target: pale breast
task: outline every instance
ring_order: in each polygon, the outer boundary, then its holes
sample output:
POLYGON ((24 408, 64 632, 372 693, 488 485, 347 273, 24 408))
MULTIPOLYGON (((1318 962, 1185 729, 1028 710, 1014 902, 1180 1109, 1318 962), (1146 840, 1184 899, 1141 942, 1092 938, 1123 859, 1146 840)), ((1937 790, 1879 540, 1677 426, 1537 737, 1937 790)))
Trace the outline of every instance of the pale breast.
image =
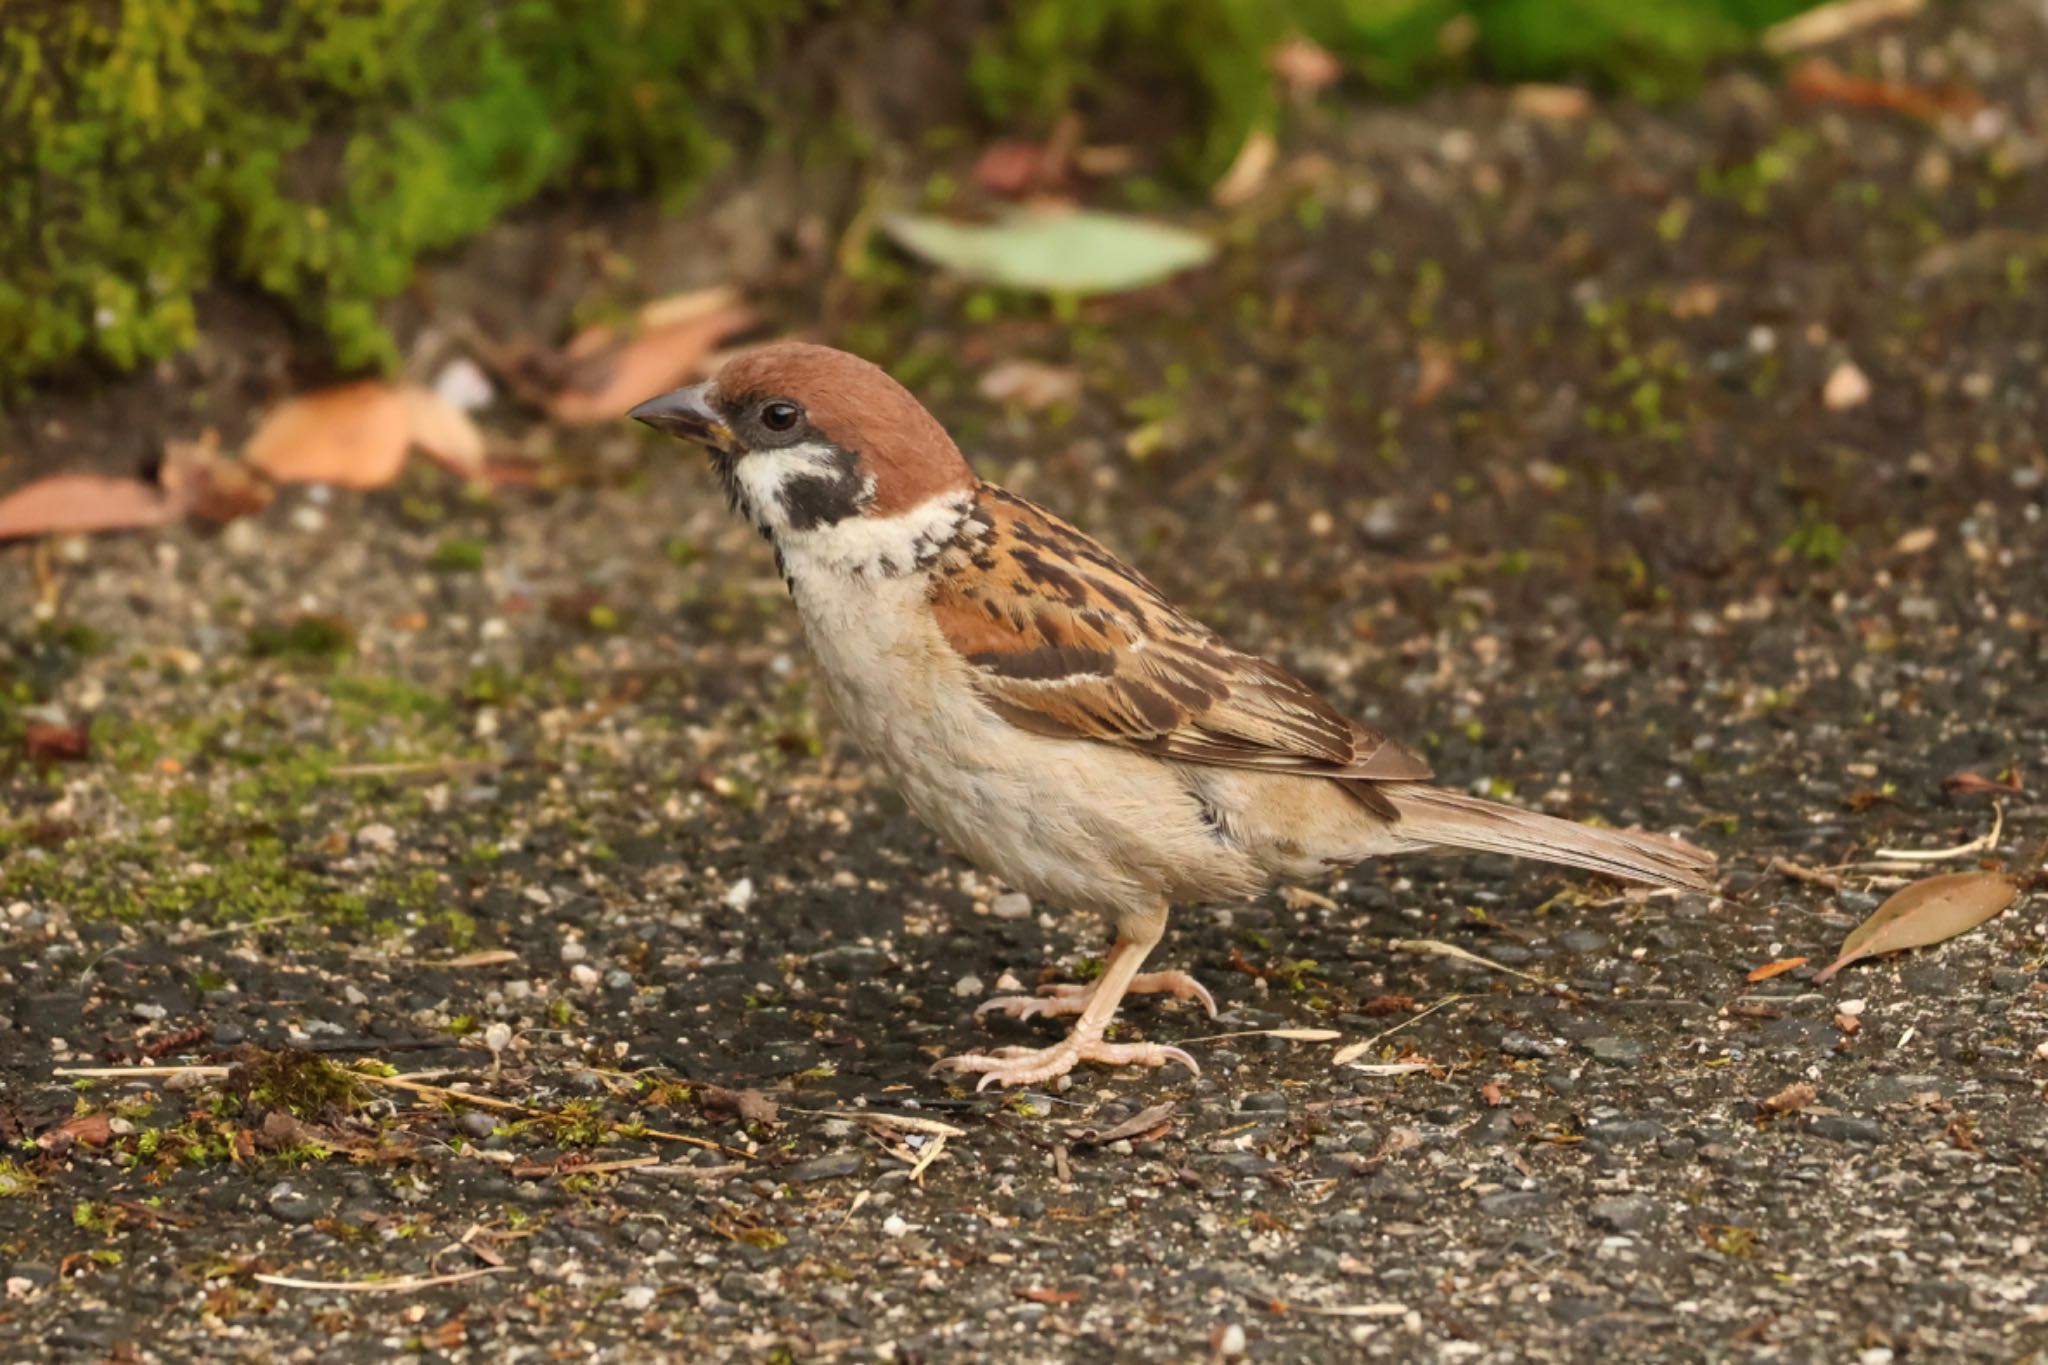
POLYGON ((1163 901, 1207 900, 1248 894, 1264 883, 1264 873, 1238 844, 1223 832, 1174 766, 1112 745, 1031 735, 1005 722, 978 699, 967 664, 948 646, 924 604, 924 584, 917 575, 869 582, 795 573, 793 590, 822 679, 841 722, 922 819, 974 862, 1033 896, 1060 905, 1115 913, 1148 910, 1163 901))

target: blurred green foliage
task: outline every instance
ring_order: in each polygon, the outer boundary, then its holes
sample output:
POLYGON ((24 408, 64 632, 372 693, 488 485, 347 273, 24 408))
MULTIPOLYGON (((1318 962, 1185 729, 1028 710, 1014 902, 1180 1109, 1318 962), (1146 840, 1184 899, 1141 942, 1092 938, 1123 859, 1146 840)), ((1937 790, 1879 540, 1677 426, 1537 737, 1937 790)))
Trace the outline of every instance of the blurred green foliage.
MULTIPOLYGON (((419 254, 462 240, 545 187, 569 184, 681 192, 727 153, 707 111, 752 104, 779 121, 768 58, 790 24, 860 12, 962 27, 966 10, 873 0, 0 0, 0 334, 0 388, 85 360, 123 368, 176 352, 195 340, 194 292, 221 276, 257 284, 327 335, 343 367, 387 366, 395 357, 378 305, 405 287, 419 254)), ((1281 34, 1297 29, 1341 55, 1367 82, 1396 91, 1442 75, 1597 76, 1640 95, 1664 96, 1805 0, 1020 0, 972 36, 968 83, 995 117, 1041 116, 1076 103, 1105 104, 1165 82, 1190 96, 1196 117, 1181 160, 1192 173, 1211 174, 1280 107, 1263 56, 1281 34)))

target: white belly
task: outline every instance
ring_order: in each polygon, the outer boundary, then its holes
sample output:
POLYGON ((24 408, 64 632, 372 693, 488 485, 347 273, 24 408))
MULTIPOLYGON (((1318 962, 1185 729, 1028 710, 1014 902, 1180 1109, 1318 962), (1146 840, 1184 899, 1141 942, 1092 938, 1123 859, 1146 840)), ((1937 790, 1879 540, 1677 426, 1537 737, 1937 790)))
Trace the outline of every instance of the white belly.
POLYGON ((978 865, 1038 899, 1112 915, 1147 911, 1165 903, 1250 894, 1265 883, 1265 873, 1236 841, 1221 833, 1176 767, 1111 745, 1031 735, 1005 722, 980 702, 972 688, 969 666, 945 643, 923 602, 923 584, 917 576, 869 582, 798 574, 794 592, 822 678, 839 718, 920 818, 978 865))

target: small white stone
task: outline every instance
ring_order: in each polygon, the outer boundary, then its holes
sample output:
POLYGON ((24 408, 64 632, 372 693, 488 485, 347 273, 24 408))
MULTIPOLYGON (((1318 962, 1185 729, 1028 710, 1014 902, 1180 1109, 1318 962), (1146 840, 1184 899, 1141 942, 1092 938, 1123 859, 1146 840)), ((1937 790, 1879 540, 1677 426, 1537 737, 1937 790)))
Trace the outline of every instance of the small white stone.
POLYGON ((1845 411, 1862 405, 1871 397, 1872 385, 1864 373, 1853 361, 1844 360, 1837 365, 1827 378, 1822 393, 1823 405, 1830 411, 1845 411))
POLYGON ((1840 1002, 1835 1009, 1837 1013, 1851 1017, 1859 1017, 1865 1012, 1868 1002, 1860 997, 1840 1002))
POLYGON ((578 963, 571 968, 570 977, 579 989, 591 989, 596 987, 601 979, 598 970, 586 963, 578 963))
POLYGON ((991 913, 996 917, 1004 919, 1021 919, 1029 916, 1032 908, 1030 898, 1025 893, 1012 891, 996 897, 991 905, 991 913))
POLYGON ((726 907, 735 911, 744 912, 751 904, 755 895, 755 888, 751 878, 743 877, 730 886, 723 897, 723 903, 726 907))
POLYGON ((461 411, 472 412, 487 406, 494 397, 494 386, 483 370, 473 361, 466 357, 458 357, 443 368, 434 380, 434 393, 444 401, 461 411))
POLYGON ((576 963, 585 960, 588 955, 588 950, 580 941, 571 939, 564 942, 561 946, 559 952, 560 959, 565 963, 576 963))
POLYGON ((881 1229, 884 1235, 892 1239, 900 1239, 910 1231, 910 1226, 900 1215, 892 1213, 884 1222, 881 1229))
POLYGON ((969 974, 958 979, 953 989, 956 996, 963 998, 969 998, 981 995, 985 989, 985 983, 977 975, 969 974))
POLYGON ((637 1285, 626 1288, 620 1295, 620 1304, 631 1311, 643 1311, 652 1305, 656 1296, 656 1290, 652 1286, 637 1285))
POLYGON ((361 990, 352 983, 344 983, 342 991, 345 1002, 353 1006, 363 1006, 369 1003, 368 998, 361 990))
POLYGON ((355 839, 359 846, 379 852, 391 852, 396 848, 398 840, 397 832, 390 826, 382 823, 373 823, 364 826, 356 831, 355 839))
POLYGON ((1861 1352, 1858 1358, 1859 1365, 1891 1365, 1895 1358, 1895 1352, 1889 1347, 1872 1347, 1861 1352))
POLYGON ((1216 1339, 1215 1351, 1218 1355, 1225 1358, 1236 1358, 1244 1356, 1247 1351, 1247 1338, 1242 1326, 1235 1323, 1226 1325, 1216 1339))
POLYGON ((494 1022, 485 1029, 483 1039, 485 1045, 493 1054, 502 1053, 509 1045, 512 1038, 512 1029, 504 1022, 494 1022))

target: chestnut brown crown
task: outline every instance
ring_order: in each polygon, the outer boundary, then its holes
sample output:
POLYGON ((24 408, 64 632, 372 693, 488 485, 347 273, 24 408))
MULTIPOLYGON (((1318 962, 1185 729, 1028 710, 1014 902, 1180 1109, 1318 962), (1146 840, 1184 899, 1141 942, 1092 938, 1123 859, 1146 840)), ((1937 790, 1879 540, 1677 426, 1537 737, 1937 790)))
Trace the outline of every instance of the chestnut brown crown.
POLYGON ((749 451, 822 441, 856 458, 861 473, 873 479, 873 498, 865 509, 869 515, 894 515, 942 494, 975 486, 975 475, 944 428, 910 392, 878 366, 850 353, 817 344, 791 342, 768 345, 737 357, 721 369, 702 397, 722 420, 741 458, 749 451))

